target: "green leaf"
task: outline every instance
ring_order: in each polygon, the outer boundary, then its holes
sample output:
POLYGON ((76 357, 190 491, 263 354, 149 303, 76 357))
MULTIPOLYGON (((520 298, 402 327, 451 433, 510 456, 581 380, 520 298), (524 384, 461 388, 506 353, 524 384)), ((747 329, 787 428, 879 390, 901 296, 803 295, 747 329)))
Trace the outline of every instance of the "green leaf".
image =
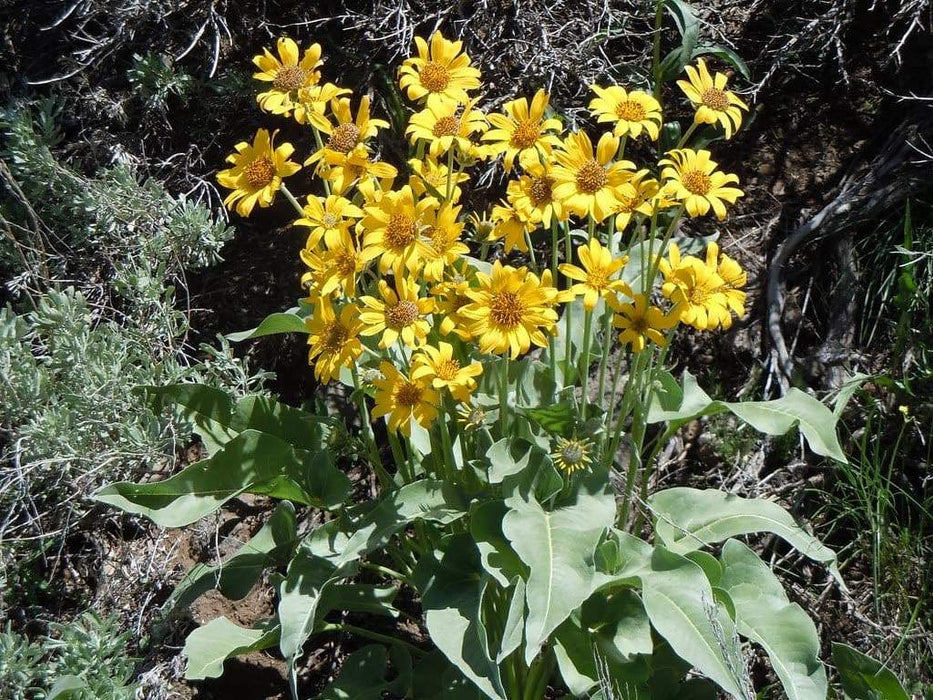
POLYGON ((479 688, 462 674, 447 658, 442 652, 436 651, 420 660, 414 670, 411 697, 420 700, 482 700, 487 697, 479 688))
POLYGON ((727 650, 734 636, 734 625, 723 609, 716 605, 711 587, 702 569, 687 558, 658 546, 654 548, 650 562, 650 570, 641 575, 643 604, 652 625, 678 655, 733 696, 742 697, 741 682, 736 676, 736 669, 741 667, 735 658, 727 658, 724 652, 739 654, 740 650, 727 650))
POLYGON ((759 431, 771 435, 783 435, 793 427, 798 426, 808 445, 816 453, 846 463, 846 458, 839 444, 835 431, 837 417, 823 404, 809 395, 792 387, 785 396, 771 401, 730 403, 712 400, 698 385, 691 373, 684 371, 682 390, 670 377, 661 377, 662 390, 655 394, 648 416, 648 423, 668 422, 675 427, 702 415, 714 415, 728 410, 759 431))
POLYGON ((523 632, 525 620, 526 590, 524 579, 517 575, 511 582, 512 595, 499 649, 495 660, 500 665, 511 654, 521 646, 523 638, 523 632))
POLYGON ((223 672, 223 664, 226 659, 239 655, 268 648, 275 645, 279 635, 279 629, 273 620, 267 620, 253 628, 243 628, 233 623, 224 617, 219 617, 196 629, 187 637, 183 651, 188 660, 185 675, 186 680, 197 680, 220 677, 223 672))
POLYGON ((665 9, 670 13, 674 20, 681 37, 681 46, 672 51, 662 60, 661 67, 662 81, 672 80, 682 72, 691 59, 699 38, 699 22, 691 5, 681 0, 664 0, 665 9))
POLYGON ((334 610, 375 615, 382 615, 394 618, 399 617, 399 611, 392 605, 399 589, 395 586, 381 586, 370 584, 348 583, 339 583, 331 586, 325 591, 319 607, 320 611, 319 618, 334 610))
POLYGON ((828 690, 826 672, 819 659, 820 641, 815 625, 799 605, 790 603, 781 585, 769 567, 747 546, 731 538, 724 545, 721 556, 723 567, 721 587, 727 591, 735 607, 737 628, 740 634, 761 645, 767 653, 789 700, 825 700, 828 690))
POLYGON ((178 474, 164 481, 146 484, 120 482, 103 487, 94 494, 93 499, 118 507, 125 511, 144 515, 163 527, 180 527, 191 523, 218 509, 229 500, 244 492, 255 493, 331 509, 344 501, 350 489, 349 479, 334 466, 328 451, 314 453, 294 448, 286 442, 272 435, 246 429, 211 457, 191 465, 178 474))
POLYGON ((563 401, 536 408, 527 408, 517 407, 517 412, 529 418, 537 424, 546 432, 553 435, 567 435, 572 434, 577 422, 577 409, 570 401, 563 401))
POLYGON ((162 387, 150 386, 137 387, 136 391, 145 395, 150 402, 154 412, 159 413, 165 408, 169 408, 176 417, 191 422, 208 452, 212 455, 221 449, 223 445, 235 438, 239 431, 235 425, 234 403, 227 393, 209 386, 197 384, 176 384, 162 387))
POLYGON ((840 678, 845 695, 854 700, 909 700, 910 697, 894 674, 880 662, 847 645, 833 642, 832 647, 832 657, 840 678))
POLYGON ((473 507, 470 518, 470 532, 479 550, 483 568, 504 587, 508 587, 514 577, 527 574, 527 570, 502 531, 502 522, 509 509, 502 500, 491 500, 473 507))
POLYGON ((483 575, 479 560, 479 553, 469 535, 456 535, 448 538, 442 558, 438 561, 433 557, 423 556, 413 576, 417 587, 421 593, 426 626, 433 642, 453 664, 490 698, 505 700, 505 691, 500 678, 498 664, 491 658, 487 633, 482 620, 482 599, 490 579, 483 575))
POLYGON ((216 588, 229 600, 239 600, 247 595, 266 568, 287 563, 291 556, 297 540, 296 523, 294 506, 289 501, 281 501, 276 507, 269 519, 251 539, 219 565, 213 566, 198 564, 189 570, 163 606, 163 611, 173 611, 185 607, 209 590, 216 588))
POLYGON ((45 700, 65 700, 78 694, 83 690, 88 688, 86 681, 75 675, 65 675, 56 679, 45 700))
POLYGON ((312 452, 328 449, 327 442, 329 427, 324 418, 266 397, 253 395, 242 398, 236 405, 236 417, 234 426, 240 430, 251 429, 277 437, 297 448, 312 452))
POLYGON ((638 655, 651 655, 653 647, 649 620, 642 601, 633 590, 624 589, 608 595, 602 592, 595 593, 581 607, 581 621, 590 631, 591 637, 599 650, 607 659, 622 663, 630 662, 638 655))
POLYGON ((490 467, 488 471, 489 482, 494 484, 501 483, 506 477, 521 474, 531 463, 536 471, 542 461, 549 458, 546 452, 541 448, 522 438, 509 437, 501 439, 493 444, 486 453, 486 457, 490 460, 490 467))
POLYGON ((744 60, 733 50, 720 44, 700 44, 694 48, 690 59, 705 55, 712 55, 732 65, 745 80, 751 80, 751 74, 748 66, 744 60))
POLYGON ((338 676, 318 698, 318 700, 380 700, 388 693, 398 696, 404 695, 410 680, 411 672, 411 661, 407 654, 400 652, 398 648, 394 648, 393 661, 396 666, 402 666, 396 678, 391 681, 386 680, 388 656, 384 647, 380 645, 368 645, 356 651, 344 660, 338 676))
POLYGON ((529 568, 526 590, 528 612, 525 628, 525 661, 529 665, 549 636, 590 594, 595 580, 594 552, 606 529, 612 525, 615 515, 615 502, 603 479, 601 485, 582 488, 574 505, 549 512, 544 510, 536 500, 514 496, 506 501, 511 510, 504 518, 502 526, 503 532, 521 559, 529 568))
POLYGON ((293 312, 280 312, 271 314, 264 319, 257 327, 249 330, 227 334, 226 338, 232 342, 237 342, 269 335, 287 333, 295 333, 308 334, 309 331, 304 318, 293 312))
POLYGON ((676 487, 656 493, 649 498, 648 505, 655 518, 655 529, 658 537, 668 549, 684 554, 739 535, 763 532, 776 534, 810 559, 827 564, 832 575, 845 588, 837 567, 835 553, 803 529, 786 510, 777 504, 763 499, 748 499, 713 489, 701 490, 684 487, 676 487))

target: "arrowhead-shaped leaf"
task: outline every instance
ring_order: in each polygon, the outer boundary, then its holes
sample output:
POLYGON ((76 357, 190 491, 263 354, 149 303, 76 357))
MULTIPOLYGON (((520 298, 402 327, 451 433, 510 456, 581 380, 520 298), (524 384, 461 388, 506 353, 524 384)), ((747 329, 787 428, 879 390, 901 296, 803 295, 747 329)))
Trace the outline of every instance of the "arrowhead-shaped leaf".
POLYGON ((239 655, 268 648, 274 646, 278 638, 279 628, 270 619, 255 628, 243 628, 233 623, 224 617, 219 617, 193 631, 186 640, 183 651, 188 660, 185 675, 186 680, 196 680, 219 677, 223 672, 223 664, 226 659, 239 655))

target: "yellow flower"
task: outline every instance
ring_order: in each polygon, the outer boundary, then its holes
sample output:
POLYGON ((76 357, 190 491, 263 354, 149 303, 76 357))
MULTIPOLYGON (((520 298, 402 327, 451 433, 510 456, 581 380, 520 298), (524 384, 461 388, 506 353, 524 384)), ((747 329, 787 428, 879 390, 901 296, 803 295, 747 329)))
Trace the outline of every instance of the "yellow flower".
POLYGON ((312 270, 304 281, 312 283, 313 292, 320 296, 328 296, 339 290, 348 298, 356 297, 356 287, 357 277, 365 265, 356 244, 354 236, 346 229, 341 229, 326 240, 327 249, 322 252, 308 247, 300 252, 301 260, 312 270))
POLYGON ((401 190, 386 192, 377 203, 364 207, 365 215, 361 225, 365 231, 363 256, 367 261, 379 256, 379 270, 384 275, 391 269, 398 275, 404 267, 411 273, 417 272, 422 264, 423 247, 418 245, 426 214, 432 207, 432 202, 416 200, 410 186, 405 186, 401 190))
POLYGON ((471 432, 477 430, 485 425, 487 421, 487 411, 481 406, 467 403, 457 408, 458 421, 461 425, 464 432, 471 432))
MULTIPOLYGON (((747 274, 736 261, 724 254, 720 254, 718 245, 714 242, 708 245, 706 253, 706 264, 708 268, 715 270, 722 279, 724 283, 720 291, 724 294, 728 307, 739 317, 744 316, 745 310, 746 293, 742 290, 747 282, 747 274)), ((723 323, 723 328, 730 328, 731 320, 727 323, 723 323)))
POLYGON ((625 282, 615 278, 628 261, 628 256, 613 259, 608 249, 602 246, 598 239, 592 238, 587 245, 577 247, 577 255, 584 268, 568 263, 562 263, 559 267, 560 272, 569 278, 579 282, 570 288, 574 295, 584 295, 584 308, 590 312, 594 309, 600 297, 606 298, 619 293, 632 296, 631 288, 625 282))
POLYGON ((317 379, 325 383, 338 378, 342 367, 352 367, 364 350, 358 337, 361 327, 359 320, 359 308, 352 304, 345 305, 337 317, 329 301, 323 298, 315 307, 313 315, 305 321, 308 329, 309 362, 314 364, 314 373, 317 379))
POLYGON ((514 205, 503 202, 492 207, 491 218, 493 226, 488 238, 489 242, 504 238, 503 250, 507 253, 516 248, 523 252, 528 252, 526 233, 533 231, 535 227, 531 220, 530 215, 518 210, 514 205))
POLYGON ((543 348, 549 343, 545 334, 556 325, 557 313, 552 307, 558 291, 549 285, 544 285, 538 277, 524 268, 516 269, 496 261, 493 266, 491 277, 477 272, 479 289, 466 291, 472 303, 461 309, 461 314, 471 320, 470 333, 478 339, 481 353, 503 353, 510 352, 513 359, 528 351, 533 343, 543 348))
POLYGON ((437 416, 440 396, 427 381, 410 379, 391 364, 383 361, 380 365, 381 378, 375 379, 373 383, 376 389, 375 404, 372 414, 374 420, 387 415, 387 426, 390 431, 400 431, 409 437, 411 432, 411 419, 414 418, 423 428, 429 428, 437 416))
POLYGON ((478 361, 462 367, 460 362, 453 357, 453 348, 451 344, 441 341, 437 348, 427 345, 412 357, 412 376, 413 381, 428 380, 436 390, 447 388, 455 399, 461 402, 468 402, 477 385, 475 378, 483 372, 482 366, 478 361))
POLYGON ((630 136, 637 139, 644 130, 653 141, 658 139, 662 119, 661 106, 654 97, 642 91, 635 90, 628 92, 623 88, 615 85, 605 88, 592 84, 591 89, 598 95, 590 103, 589 108, 599 123, 614 122, 613 132, 615 136, 630 136))
POLYGON ((310 124, 319 130, 329 129, 331 125, 325 114, 332 102, 344 95, 352 94, 351 90, 339 87, 331 83, 324 83, 303 88, 298 91, 297 100, 293 107, 293 115, 298 124, 310 124))
POLYGON ((252 76, 258 80, 271 83, 271 89, 258 95, 257 100, 262 110, 289 116, 297 104, 299 91, 317 84, 321 76, 316 68, 321 65, 321 46, 316 43, 307 48, 299 61, 299 47, 291 38, 280 38, 277 42, 278 58, 265 48, 264 53, 253 58, 253 62, 260 70, 252 76))
POLYGON ((550 171, 550 165, 530 161, 525 164, 526 173, 517 180, 510 181, 507 190, 508 199, 515 209, 523 213, 529 222, 536 225, 542 224, 546 227, 550 227, 553 219, 560 221, 565 219, 563 208, 560 202, 553 198, 553 189, 555 180, 550 171))
POLYGON ((360 313, 360 320, 366 327, 360 332, 364 336, 382 334, 379 346, 387 349, 401 337, 403 343, 410 348, 423 345, 430 330, 430 325, 425 317, 434 310, 434 298, 418 298, 419 286, 412 280, 396 278, 394 291, 384 279, 379 281, 378 286, 382 300, 369 296, 360 297, 360 302, 369 309, 360 313))
POLYGON ((436 210, 428 210, 425 215, 422 235, 426 240, 420 241, 424 263, 423 275, 425 280, 432 282, 439 282, 443 279, 445 267, 450 266, 463 255, 469 253, 469 247, 459 240, 464 224, 457 221, 462 207, 445 204, 436 210))
POLYGON ((231 209, 235 207, 238 214, 247 218, 256 204, 263 208, 271 205, 284 177, 289 177, 301 169, 300 165, 289 160, 295 148, 289 143, 283 143, 277 147, 273 146, 274 133, 271 137, 266 129, 259 129, 256 134, 252 144, 241 142, 235 145, 236 153, 229 155, 226 160, 232 167, 218 172, 216 177, 219 184, 232 190, 224 200, 224 204, 231 209))
POLYGON ((591 444, 587 440, 567 439, 561 437, 556 440, 556 448, 551 454, 551 458, 557 467, 568 474, 587 468, 591 462, 590 453, 591 444))
POLYGON ((678 322, 678 318, 672 315, 668 315, 660 308, 649 304, 647 296, 643 294, 634 294, 632 303, 618 303, 613 304, 616 313, 613 318, 614 327, 620 329, 619 340, 624 345, 629 345, 634 353, 643 352, 648 339, 660 347, 665 347, 667 343, 663 332, 675 326, 678 322))
POLYGON ((730 91, 726 90, 727 76, 717 72, 715 76, 711 76, 703 58, 698 58, 698 69, 687 65, 686 70, 689 80, 678 80, 677 84, 695 107, 696 111, 694 119, 694 123, 721 124, 725 131, 726 140, 732 137, 733 131, 740 127, 742 119, 741 109, 748 110, 748 105, 730 91))
POLYGON ((459 274, 432 287, 431 292, 436 298, 436 315, 443 316, 439 328, 440 334, 445 336, 453 333, 463 340, 468 341, 472 336, 468 328, 472 321, 461 313, 462 309, 473 302, 467 295, 471 287, 469 279, 465 276, 459 274))
MULTIPOLYGON (((331 105, 337 124, 333 125, 329 122, 317 127, 329 137, 324 146, 311 155, 303 164, 310 165, 322 159, 326 152, 341 155, 345 157, 366 141, 376 136, 380 128, 389 127, 388 121, 370 118, 370 102, 368 96, 362 96, 355 120, 353 116, 349 98, 333 100, 331 105)), ((331 164, 339 163, 339 158, 327 160, 331 164)))
POLYGON ((662 285, 662 293, 674 303, 671 316, 699 330, 711 330, 721 325, 731 325, 731 316, 727 308, 728 300, 723 291, 724 281, 714 269, 710 269, 704 262, 692 256, 681 259, 677 245, 671 243, 668 260, 661 260, 659 268, 667 281, 662 285))
POLYGON ((415 101, 427 96, 430 102, 443 98, 461 103, 468 102, 467 91, 480 88, 480 71, 471 66, 471 60, 466 53, 461 53, 463 45, 461 41, 449 41, 437 30, 430 39, 430 44, 420 37, 414 37, 418 55, 405 60, 399 70, 399 85, 406 92, 409 99, 415 101))
POLYGON ((676 203, 659 196, 660 186, 656 179, 645 177, 649 174, 647 170, 641 170, 634 174, 630 180, 617 187, 614 192, 615 200, 612 206, 611 214, 615 215, 616 230, 620 232, 624 231, 636 213, 647 217, 652 215, 655 205, 659 209, 666 208, 676 203))
POLYGON ((475 134, 483 134, 487 128, 486 117, 481 111, 474 109, 475 100, 470 101, 462 108, 457 102, 442 99, 428 103, 425 109, 412 115, 405 132, 410 137, 413 144, 420 140, 429 143, 429 155, 434 158, 446 153, 454 146, 458 152, 466 152, 471 146, 471 137, 475 134))
POLYGON ((344 197, 332 194, 325 199, 314 195, 308 195, 306 204, 303 208, 306 217, 294 221, 295 225, 304 226, 311 228, 305 247, 311 249, 318 245, 323 237, 329 246, 340 239, 341 233, 348 231, 355 221, 363 217, 363 212, 344 197))
POLYGON ((724 220, 726 216, 724 201, 732 204, 745 193, 738 188, 727 186, 739 183, 738 176, 716 170, 717 163, 710 159, 710 152, 706 150, 676 149, 668 152, 667 157, 659 161, 662 167, 661 176, 664 181, 664 194, 676 200, 683 202, 688 213, 692 217, 705 215, 711 207, 719 220, 724 220))
POLYGON ((504 114, 490 114, 487 119, 494 128, 484 134, 484 139, 491 142, 497 152, 505 154, 504 165, 507 172, 511 171, 516 155, 523 164, 527 161, 539 161, 540 154, 550 156, 552 149, 560 144, 558 134, 562 128, 559 119, 544 117, 549 101, 549 96, 543 89, 539 89, 533 98, 530 106, 527 98, 521 98, 508 102, 503 106, 504 114))
POLYGON ((363 192, 363 184, 370 181, 391 179, 397 176, 398 172, 395 167, 382 161, 374 161, 368 148, 362 143, 346 155, 324 148, 324 159, 326 167, 321 174, 322 178, 331 183, 332 191, 336 194, 344 194, 355 184, 363 192))
POLYGON ((610 213, 615 202, 614 189, 631 178, 634 164, 629 161, 612 161, 618 149, 618 139, 609 133, 603 134, 598 143, 595 154, 589 137, 582 131, 568 136, 556 154, 558 165, 553 168, 555 183, 553 194, 570 212, 580 217, 591 215, 598 222, 603 221, 610 213))
MULTIPOLYGON (((448 170, 446 165, 431 158, 419 159, 412 158, 408 162, 412 172, 408 182, 414 193, 424 201, 430 200, 438 207, 445 198, 448 178, 448 170)), ((462 191, 458 184, 469 181, 469 176, 462 172, 457 172, 452 177, 453 185, 451 201, 455 203, 459 201, 462 195, 462 191)))

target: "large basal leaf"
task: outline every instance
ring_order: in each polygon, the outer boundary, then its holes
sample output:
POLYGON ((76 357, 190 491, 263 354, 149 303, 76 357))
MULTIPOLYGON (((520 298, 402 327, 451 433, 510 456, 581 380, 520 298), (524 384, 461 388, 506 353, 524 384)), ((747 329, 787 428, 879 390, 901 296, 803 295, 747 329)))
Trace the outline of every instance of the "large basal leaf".
POLYGON ((325 508, 332 508, 341 504, 349 493, 350 483, 347 477, 335 467, 327 451, 314 453, 294 448, 288 443, 272 435, 248 429, 228 442, 213 456, 192 465, 165 481, 146 484, 120 482, 103 487, 94 494, 95 500, 117 507, 125 511, 144 515, 163 527, 179 527, 192 523, 219 508, 227 501, 243 492, 255 493, 325 508))
POLYGON ((186 607, 204 593, 216 587, 227 599, 237 600, 246 596, 267 567, 286 564, 297 542, 295 508, 289 501, 281 501, 276 507, 269 519, 251 539, 217 566, 198 564, 190 569, 163 606, 163 611, 171 611, 186 607))
POLYGON ((233 342, 240 342, 244 340, 275 334, 290 333, 308 334, 309 330, 303 317, 292 311, 273 313, 267 316, 257 327, 244 331, 226 334, 227 339, 233 342))
POLYGON ((596 486, 593 478, 594 486, 588 489, 583 483, 575 505, 549 512, 544 510, 537 501, 514 496, 506 501, 511 509, 503 521, 503 532, 516 552, 529 569, 526 585, 527 615, 525 629, 525 660, 529 665, 549 636, 589 595, 593 587, 596 572, 594 552, 605 530, 612 525, 615 515, 615 502, 610 492, 603 486, 596 486))
POLYGON ((234 427, 239 430, 251 429, 277 437, 296 448, 312 452, 327 449, 327 439, 329 432, 329 426, 322 417, 263 396, 250 395, 241 399, 236 403, 234 427))
POLYGON ((681 553, 688 553, 709 544, 718 543, 735 536, 760 532, 769 532, 779 536, 807 557, 827 565, 833 576, 844 587, 836 562, 836 554, 803 529, 786 510, 777 504, 763 499, 748 499, 713 489, 701 490, 684 487, 676 487, 656 493, 649 498, 648 504, 655 518, 655 533, 668 549, 681 553))
POLYGON ((472 682, 461 673, 447 658, 442 652, 436 651, 420 659, 413 671, 411 698, 419 700, 484 700, 487 696, 472 682))
POLYGON ((432 557, 423 557, 414 575, 416 585, 421 593, 426 625, 432 641, 456 667, 490 698, 497 700, 505 700, 505 692, 499 673, 499 668, 490 651, 487 632, 482 621, 482 599, 490 580, 482 571, 479 560, 479 553, 469 535, 454 535, 446 541, 443 556, 439 562, 432 557))
POLYGON ((894 674, 885 665, 847 645, 833 642, 832 647, 832 659, 840 677, 845 695, 853 700, 909 700, 910 697, 894 674))
POLYGON ((279 617, 282 627, 281 651, 290 665, 294 663, 320 617, 319 609, 322 597, 330 587, 355 572, 356 563, 360 557, 385 545, 394 534, 413 521, 421 519, 449 523, 465 514, 467 506, 462 495, 448 483, 432 480, 422 480, 407 485, 387 496, 371 508, 362 508, 352 513, 348 512, 318 528, 303 542, 288 569, 286 577, 280 587, 279 617))
POLYGON ((235 423, 235 408, 233 400, 223 391, 209 386, 197 384, 176 384, 161 387, 153 386, 138 387, 136 391, 146 396, 151 403, 154 412, 158 413, 167 408, 179 419, 188 421, 192 424, 208 452, 213 455, 242 430, 235 423))
POLYGON ((344 660, 338 676, 323 693, 318 696, 318 700, 382 700, 388 693, 401 697, 406 693, 411 677, 411 660, 407 653, 400 646, 393 647, 393 662, 397 676, 392 680, 386 680, 388 656, 385 647, 378 645, 368 645, 356 651, 344 660))
POLYGON ((319 618, 334 610, 375 615, 381 615, 395 618, 399 617, 399 611, 392 605, 399 589, 395 586, 381 586, 372 584, 350 583, 337 583, 327 588, 319 605, 319 618))
POLYGON ((185 678, 189 680, 198 680, 220 677, 223 672, 223 662, 229 658, 274 646, 278 638, 279 628, 271 619, 253 628, 240 627, 224 617, 218 617, 190 633, 184 645, 183 653, 187 659, 185 678))
POLYGON ((828 690, 826 672, 819 659, 819 638, 815 625, 799 605, 790 603, 780 583, 769 568, 756 553, 737 540, 728 540, 723 547, 721 558, 723 569, 719 585, 727 591, 735 607, 736 624, 740 634, 761 645, 767 653, 789 700, 825 700, 828 690))
POLYGON ((527 569, 514 550, 502 531, 502 522, 509 509, 502 500, 492 500, 476 505, 471 512, 470 523, 470 531, 479 550, 483 568, 504 587, 508 587, 512 579, 519 575, 523 576, 527 574, 527 569))
POLYGON ((511 583, 511 599, 505 625, 502 632, 500 646, 495 658, 497 663, 500 664, 522 645, 525 619, 526 600, 525 595, 525 583, 523 577, 515 576, 511 583))
POLYGON ((673 427, 703 415, 711 415, 729 411, 759 431, 771 435, 783 435, 796 425, 812 450, 819 455, 830 457, 844 463, 847 461, 838 441, 835 430, 837 418, 830 409, 813 397, 792 387, 786 395, 776 400, 755 402, 725 402, 712 400, 699 386, 692 375, 685 371, 683 377, 683 387, 678 386, 668 374, 661 374, 661 390, 655 393, 648 417, 648 423, 669 422, 673 427))
POLYGON ((703 570, 696 564, 685 557, 658 546, 654 548, 650 562, 650 570, 642 574, 642 598, 648 617, 658 634, 668 642, 676 654, 692 665, 694 669, 716 682, 723 690, 737 698, 743 697, 739 676, 741 666, 737 657, 741 650, 730 648, 734 635, 734 625, 726 612, 715 603, 713 592, 703 570))

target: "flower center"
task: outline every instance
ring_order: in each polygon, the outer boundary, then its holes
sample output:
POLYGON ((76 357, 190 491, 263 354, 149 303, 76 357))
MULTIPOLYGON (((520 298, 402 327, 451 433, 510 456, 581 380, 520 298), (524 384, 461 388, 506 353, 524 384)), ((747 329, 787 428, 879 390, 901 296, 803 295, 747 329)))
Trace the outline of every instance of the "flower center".
POLYGON ((704 172, 697 170, 689 170, 681 174, 681 181, 684 187, 693 194, 698 195, 705 195, 711 190, 711 178, 704 172))
POLYGON ((590 159, 581 166, 577 172, 576 177, 576 183, 579 190, 584 193, 588 194, 592 194, 598 191, 605 186, 608 180, 606 170, 594 159, 590 159))
POLYGON ((322 335, 321 345, 323 350, 327 352, 338 352, 343 349, 350 335, 348 329, 341 324, 337 319, 327 324, 322 335))
POLYGON ((410 216, 403 214, 393 214, 386 227, 384 238, 386 247, 393 250, 401 250, 417 239, 417 231, 414 220, 410 216))
POLYGON ((530 197, 534 206, 538 207, 543 204, 549 204, 552 200, 552 188, 554 180, 548 176, 532 178, 530 189, 530 197))
POLYGON ((540 127, 539 123, 531 119, 525 119, 518 122, 511 136, 510 145, 518 149, 524 149, 533 147, 537 141, 540 135, 540 127))
POLYGON ((650 327, 645 316, 638 316, 631 318, 629 327, 640 335, 644 335, 650 327))
POLYGON ((308 76, 307 72, 302 68, 298 66, 284 66, 277 71, 273 83, 274 88, 285 92, 297 90, 305 86, 308 76))
POLYGON ((691 304, 698 305, 704 305, 709 299, 715 290, 711 289, 708 285, 700 284, 689 289, 688 297, 691 304))
POLYGON ((632 122, 640 122, 646 119, 647 113, 644 107, 637 102, 631 100, 627 100, 618 104, 616 108, 616 115, 622 120, 632 122))
POLYGON ((720 89, 714 87, 710 87, 702 94, 701 98, 702 104, 716 111, 724 111, 729 107, 730 103, 727 93, 720 89))
POLYGON ((435 123, 432 132, 435 137, 454 136, 458 134, 460 126, 460 121, 457 117, 451 116, 439 118, 435 123))
POLYGON ((394 330, 399 330, 412 324, 418 319, 419 313, 418 305, 414 302, 407 300, 401 300, 396 305, 386 308, 385 315, 387 325, 394 330))
POLYGON ((594 289, 599 290, 606 288, 608 279, 605 271, 597 269, 597 270, 588 271, 586 285, 594 289))
POLYGON ((443 92, 448 87, 450 80, 450 73, 446 67, 436 62, 432 61, 425 64, 420 73, 420 81, 422 86, 430 92, 435 93, 443 92))
POLYGON ((350 251, 344 251, 343 253, 336 256, 334 261, 337 271, 341 277, 348 277, 356 271, 357 257, 350 251))
POLYGON ((627 212, 631 212, 635 209, 637 202, 637 197, 633 197, 616 192, 616 203, 614 207, 614 212, 618 213, 627 212))
POLYGON ((330 229, 335 228, 338 224, 341 218, 332 213, 328 212, 322 216, 321 223, 325 228, 330 229))
POLYGON ((267 156, 263 156, 251 162, 245 169, 246 180, 251 187, 258 189, 265 187, 271 183, 276 174, 274 163, 267 156))
POLYGON ((430 241, 430 245, 435 251, 444 252, 448 250, 452 242, 453 238, 449 230, 445 227, 429 227, 426 234, 430 241))
POLYGON ((571 442, 562 448, 561 453, 562 460, 565 462, 568 468, 577 466, 583 462, 585 455, 583 445, 578 442, 571 442))
POLYGON ((340 125, 334 129, 327 142, 328 149, 342 153, 348 153, 359 144, 360 130, 355 124, 348 123, 340 125))
POLYGON ((497 326, 508 329, 514 328, 520 325, 524 315, 525 305, 516 293, 508 291, 493 293, 490 305, 490 314, 493 321, 497 326))
POLYGON ((395 389, 395 399, 397 404, 408 408, 412 408, 416 406, 420 403, 422 395, 422 389, 418 384, 406 380, 395 389))
POLYGON ((459 361, 455 359, 451 359, 440 362, 436 365, 435 370, 437 377, 445 381, 451 381, 455 380, 460 367, 459 361))

